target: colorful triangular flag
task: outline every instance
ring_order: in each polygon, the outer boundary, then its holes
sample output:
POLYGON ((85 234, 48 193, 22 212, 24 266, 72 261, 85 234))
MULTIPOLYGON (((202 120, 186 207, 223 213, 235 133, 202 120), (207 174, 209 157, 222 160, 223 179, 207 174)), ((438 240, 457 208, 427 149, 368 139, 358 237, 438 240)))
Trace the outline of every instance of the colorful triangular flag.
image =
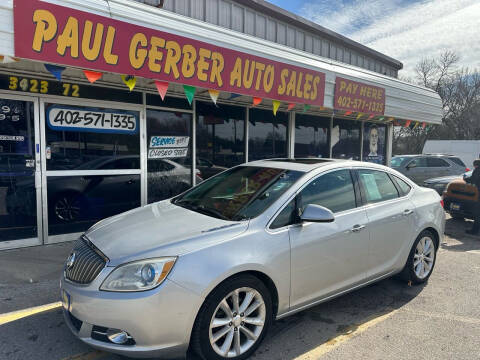
POLYGON ((418 122, 416 122, 413 128, 414 129, 415 129, 421 124, 418 122))
POLYGON ((356 120, 359 120, 364 114, 363 113, 359 113, 356 118, 356 120))
POLYGON ((410 127, 411 121, 412 120, 406 120, 404 127, 410 127))
POLYGON ((381 117, 380 116, 379 121, 383 121, 385 118, 386 117, 381 117))
POLYGON ((310 109, 311 105, 308 104, 304 104, 303 113, 304 111, 304 113, 310 109))
POLYGON ((375 115, 373 114, 371 114, 368 118, 367 120, 369 120, 373 119, 375 115))
POLYGON ((89 81, 90 83, 94 83, 98 80, 102 78, 103 74, 101 72, 97 72, 88 70, 83 70, 84 73, 86 77, 89 81))
POLYGON ((351 115, 352 113, 352 111, 346 111, 344 115, 347 116, 351 115))
POLYGON ((183 85, 184 91, 188 101, 191 106, 194 97, 196 91, 196 87, 187 85, 183 85))
POLYGON ((273 111, 275 117, 276 115, 278 110, 281 104, 281 102, 276 100, 273 100, 272 102, 273 106, 273 111))
POLYGON ((253 106, 255 106, 259 105, 262 101, 263 99, 259 97, 253 97, 253 106))
POLYGON ((131 91, 135 88, 137 79, 136 78, 136 77, 129 75, 121 75, 121 77, 123 81, 129 89, 131 91))
POLYGON ((220 91, 212 89, 208 90, 210 96, 215 105, 217 105, 217 101, 219 97, 220 93, 220 91))
POLYGON ((288 106, 287 111, 289 111, 293 109, 296 105, 295 103, 289 103, 288 106))
POLYGON ((59 81, 61 81, 63 71, 67 68, 55 65, 48 64, 44 64, 45 68, 59 81))
POLYGON ((427 125, 426 122, 423 122, 422 124, 422 128, 425 129, 427 125))
POLYGON ((157 81, 156 79, 155 83, 157 90, 163 102, 164 100, 164 99, 168 90, 169 84, 168 82, 161 81, 157 81))
POLYGON ((242 96, 241 94, 231 93, 230 96, 229 100, 230 98, 230 100, 238 97, 242 96))
POLYGON ((1 55, 0 58, 0 63, 5 64, 14 63, 20 61, 20 59, 14 57, 6 56, 1 55))

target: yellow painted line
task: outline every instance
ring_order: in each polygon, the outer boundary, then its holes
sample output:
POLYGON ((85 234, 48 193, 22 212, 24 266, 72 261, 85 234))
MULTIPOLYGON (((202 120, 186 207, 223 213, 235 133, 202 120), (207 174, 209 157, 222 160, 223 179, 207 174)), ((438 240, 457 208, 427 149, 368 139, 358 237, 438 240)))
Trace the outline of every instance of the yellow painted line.
POLYGON ((27 317, 40 313, 50 310, 55 309, 62 306, 62 302, 57 302, 53 303, 29 308, 4 314, 0 314, 0 325, 3 325, 7 323, 11 322, 27 317))
POLYGON ((354 324, 350 327, 343 333, 331 339, 319 346, 295 358, 297 360, 317 359, 336 348, 343 343, 356 336, 364 332, 368 329, 384 321, 394 315, 398 310, 394 310, 390 312, 380 316, 376 315, 365 322, 359 325, 354 324))
POLYGON ((64 359, 61 360, 93 360, 100 359, 110 354, 101 351, 97 350, 97 351, 83 353, 64 358, 64 359))

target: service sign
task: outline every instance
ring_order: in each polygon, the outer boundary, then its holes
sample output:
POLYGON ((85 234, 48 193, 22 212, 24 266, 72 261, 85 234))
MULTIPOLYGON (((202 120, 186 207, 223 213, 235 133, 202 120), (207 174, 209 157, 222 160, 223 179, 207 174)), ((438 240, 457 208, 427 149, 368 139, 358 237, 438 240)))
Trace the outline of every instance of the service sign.
POLYGON ((81 108, 58 105, 54 105, 47 110, 47 124, 51 129, 61 131, 86 132, 112 133, 135 134, 138 132, 138 113, 118 110, 106 110, 94 108, 81 108))
POLYGON ((289 102, 323 106, 325 89, 325 74, 311 69, 294 66, 169 33, 163 32, 37 0, 14 0, 15 56, 28 59, 114 73, 130 75, 234 93, 289 102))
POLYGON ((152 136, 150 140, 150 148, 171 148, 188 147, 190 137, 186 136, 152 136))
POLYGON ((376 115, 384 115, 385 109, 385 90, 386 89, 338 77, 336 79, 334 103, 334 109, 357 112, 376 115))

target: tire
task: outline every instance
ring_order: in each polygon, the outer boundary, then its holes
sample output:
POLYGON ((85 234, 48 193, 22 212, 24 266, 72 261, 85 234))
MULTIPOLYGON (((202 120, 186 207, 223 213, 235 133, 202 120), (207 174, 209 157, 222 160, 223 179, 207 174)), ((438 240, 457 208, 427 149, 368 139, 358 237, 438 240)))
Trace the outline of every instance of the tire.
POLYGON ((81 194, 74 192, 66 192, 55 196, 55 198, 50 209, 51 215, 49 216, 53 216, 56 222, 61 223, 71 223, 79 220, 81 217, 83 209, 82 210, 81 194))
POLYGON ((400 276, 403 280, 410 281, 414 284, 419 284, 424 283, 428 280, 432 273, 435 265, 437 249, 438 245, 433 234, 429 231, 425 230, 418 236, 411 249, 408 259, 404 268, 400 274, 400 276), (415 263, 419 261, 420 258, 420 262, 416 265, 415 263), (422 266, 425 271, 424 273, 422 270, 422 266), (427 244, 431 244, 428 247, 427 244))
POLYGON ((217 286, 206 299, 199 312, 192 332, 191 345, 193 350, 204 360, 217 360, 230 359, 239 360, 246 359, 254 353, 263 340, 272 322, 273 317, 271 296, 265 284, 254 276, 245 274, 231 278, 217 286), (235 306, 233 301, 237 291, 239 313, 235 316, 235 306), (215 318, 218 326, 213 326, 215 318), (255 309, 247 316, 247 312, 255 309), (223 352, 222 347, 228 350, 223 352), (224 311, 226 305, 229 308, 224 311), (256 325, 252 324, 255 320, 256 325), (258 307, 254 306, 260 303, 258 307), (227 315, 229 310, 231 314, 227 315), (213 339, 213 345, 210 340, 213 339))

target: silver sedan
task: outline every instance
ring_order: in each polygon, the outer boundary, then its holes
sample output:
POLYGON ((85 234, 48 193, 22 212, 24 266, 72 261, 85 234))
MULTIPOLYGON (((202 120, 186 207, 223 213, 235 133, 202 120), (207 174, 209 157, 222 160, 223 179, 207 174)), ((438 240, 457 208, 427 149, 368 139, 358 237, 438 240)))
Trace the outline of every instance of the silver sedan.
POLYGON ((78 240, 66 263, 61 285, 65 318, 72 332, 85 342, 96 348, 133 357, 176 357, 184 355, 190 346, 202 359, 245 359, 257 349, 272 322, 371 283, 397 274, 415 284, 427 281, 435 266, 436 254, 444 232, 445 218, 439 195, 435 191, 419 187, 400 173, 383 166, 358 162, 320 159, 275 159, 249 163, 225 171, 176 197, 121 214, 97 223, 78 240))

